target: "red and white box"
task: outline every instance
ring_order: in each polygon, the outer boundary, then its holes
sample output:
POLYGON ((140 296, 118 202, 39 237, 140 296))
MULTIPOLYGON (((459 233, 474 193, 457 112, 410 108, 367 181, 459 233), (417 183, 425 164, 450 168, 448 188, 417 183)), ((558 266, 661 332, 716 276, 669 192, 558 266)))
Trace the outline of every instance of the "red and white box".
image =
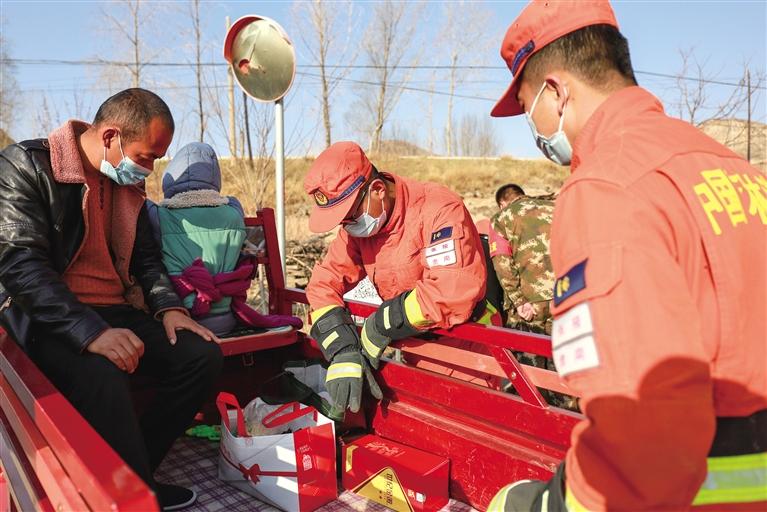
POLYGON ((349 441, 342 440, 342 485, 346 489, 398 512, 437 511, 448 503, 449 460, 445 458, 373 435, 366 435, 360 438, 349 441))
POLYGON ((222 419, 219 465, 219 478, 233 486, 281 509, 290 512, 310 512, 337 498, 335 427, 333 421, 319 413, 312 407, 307 407, 296 402, 273 407, 273 411, 263 419, 263 425, 269 428, 284 427, 289 433, 272 435, 250 436, 247 431, 243 411, 235 397, 228 393, 219 393, 217 403, 222 419))

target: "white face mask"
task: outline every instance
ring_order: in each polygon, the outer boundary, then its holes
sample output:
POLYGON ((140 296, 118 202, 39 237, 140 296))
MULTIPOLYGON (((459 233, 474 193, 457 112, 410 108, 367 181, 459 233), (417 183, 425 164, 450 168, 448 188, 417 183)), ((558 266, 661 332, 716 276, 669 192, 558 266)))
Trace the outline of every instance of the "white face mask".
POLYGON ((542 93, 546 86, 545 81, 535 98, 530 110, 526 115, 526 118, 534 136, 537 146, 547 158, 557 164, 565 166, 571 164, 572 152, 572 148, 566 135, 562 129, 566 107, 565 103, 557 131, 549 137, 542 136, 537 130, 532 117, 533 112, 542 93))
POLYGON ((100 167, 100 172, 108 177, 119 185, 132 185, 141 182, 145 179, 153 172, 136 163, 124 154, 121 144, 121 137, 118 132, 118 142, 122 158, 116 167, 107 161, 107 148, 104 146, 104 155, 100 167))
POLYGON ((369 195, 366 210, 363 214, 356 218, 354 223, 353 223, 342 226, 350 236, 361 238, 370 237, 378 233, 385 223, 387 219, 387 214, 384 202, 382 197, 382 212, 380 216, 376 218, 372 217, 369 213, 369 209, 371 196, 369 195))

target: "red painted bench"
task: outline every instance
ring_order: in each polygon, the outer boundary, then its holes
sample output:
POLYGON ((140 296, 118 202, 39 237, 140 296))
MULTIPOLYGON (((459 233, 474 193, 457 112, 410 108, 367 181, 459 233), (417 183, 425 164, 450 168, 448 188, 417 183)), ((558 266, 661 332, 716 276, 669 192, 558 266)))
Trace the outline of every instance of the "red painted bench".
POLYGON ((0 492, 0 510, 92 510, 96 511, 123 510, 151 511, 158 510, 153 494, 140 478, 133 472, 54 387, 14 341, 0 330, 0 431, 0 462, 5 483, 12 492, 0 492))
MULTIPOLYGON (((274 314, 292 314, 291 304, 285 301, 286 292, 285 281, 279 256, 279 250, 275 225, 274 212, 271 208, 265 208, 258 211, 256 217, 249 217, 245 219, 247 228, 261 227, 264 236, 265 248, 257 257, 257 262, 263 266, 268 284, 269 296, 269 313, 274 314)), ((244 334, 236 336, 222 338, 220 345, 225 356, 241 354, 290 345, 295 343, 304 337, 300 331, 293 329, 287 332, 273 333, 269 332, 254 334, 244 334)))

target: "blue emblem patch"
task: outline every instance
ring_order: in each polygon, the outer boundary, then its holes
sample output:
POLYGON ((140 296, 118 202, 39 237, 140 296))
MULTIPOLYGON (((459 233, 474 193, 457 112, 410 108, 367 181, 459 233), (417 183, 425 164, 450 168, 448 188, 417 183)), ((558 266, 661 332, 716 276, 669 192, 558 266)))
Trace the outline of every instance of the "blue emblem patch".
POLYGON ((452 227, 445 227, 431 234, 431 239, 430 243, 434 243, 441 240, 446 239, 451 237, 453 231, 452 227))
POLYGON ((557 306, 569 297, 586 288, 585 270, 588 259, 586 259, 574 266, 563 276, 556 280, 554 288, 554 305, 557 306))

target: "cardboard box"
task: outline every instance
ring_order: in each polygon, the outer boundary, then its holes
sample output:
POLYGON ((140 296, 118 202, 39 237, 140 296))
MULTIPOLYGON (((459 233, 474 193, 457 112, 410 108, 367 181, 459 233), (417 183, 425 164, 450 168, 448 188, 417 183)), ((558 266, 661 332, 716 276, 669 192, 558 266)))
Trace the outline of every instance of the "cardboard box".
POLYGON ((441 457, 373 435, 367 435, 351 441, 342 440, 342 484, 344 488, 398 512, 437 511, 448 503, 449 459, 441 457))

